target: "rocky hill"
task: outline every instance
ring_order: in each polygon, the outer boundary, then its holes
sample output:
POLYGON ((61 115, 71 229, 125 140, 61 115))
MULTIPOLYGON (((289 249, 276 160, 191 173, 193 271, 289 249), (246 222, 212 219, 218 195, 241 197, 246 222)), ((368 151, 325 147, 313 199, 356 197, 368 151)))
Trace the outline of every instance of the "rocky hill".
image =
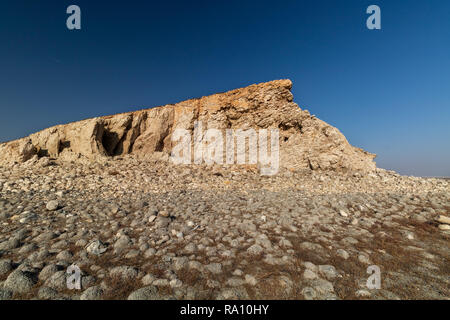
POLYGON ((0 163, 23 162, 36 156, 41 157, 46 156, 63 160, 85 159, 101 160, 107 157, 133 154, 140 158, 156 158, 163 159, 171 153, 173 146, 172 135, 175 129, 185 129, 193 131, 195 122, 201 122, 204 128, 224 129, 266 129, 275 128, 279 130, 280 166, 291 169, 345 169, 363 171, 371 171, 375 170, 374 155, 351 146, 339 130, 316 118, 293 102, 293 96, 290 91, 293 83, 289 80, 276 80, 201 98, 144 110, 95 118, 49 128, 22 139, 5 143, 0 145, 0 163))

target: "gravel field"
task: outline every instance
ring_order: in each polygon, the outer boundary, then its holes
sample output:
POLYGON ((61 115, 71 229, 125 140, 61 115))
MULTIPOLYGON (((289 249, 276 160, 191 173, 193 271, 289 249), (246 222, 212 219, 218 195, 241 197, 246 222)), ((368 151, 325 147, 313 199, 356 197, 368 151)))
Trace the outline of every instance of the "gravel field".
POLYGON ((272 177, 261 176, 256 167, 194 166, 175 166, 165 162, 148 162, 125 156, 98 163, 87 164, 61 162, 43 158, 0 168, 0 299, 448 299, 450 295, 449 238, 450 187, 447 179, 405 177, 382 169, 367 175, 355 172, 295 171, 285 170, 272 177), (73 264, 81 269, 81 289, 68 290, 66 269, 73 264), (381 272, 381 289, 369 289, 367 267, 377 265, 381 272))

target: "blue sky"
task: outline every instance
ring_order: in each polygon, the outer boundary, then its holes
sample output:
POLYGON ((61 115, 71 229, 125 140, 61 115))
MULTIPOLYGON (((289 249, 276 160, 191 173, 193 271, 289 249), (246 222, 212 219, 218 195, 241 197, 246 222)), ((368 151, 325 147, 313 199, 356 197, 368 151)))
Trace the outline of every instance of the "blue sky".
POLYGON ((87 118, 167 104, 275 79, 288 78, 294 82, 293 92, 295 101, 315 115, 340 129, 352 144, 377 154, 378 166, 411 175, 426 176, 450 176, 450 1, 351 0, 339 1, 249 1, 84 1, 17 1, 0 2, 0 141, 15 139, 53 125, 87 118), (66 27, 66 8, 72 4, 80 6, 82 14, 82 30, 70 32, 66 27), (371 3, 381 7, 382 30, 366 29, 366 9, 371 3))

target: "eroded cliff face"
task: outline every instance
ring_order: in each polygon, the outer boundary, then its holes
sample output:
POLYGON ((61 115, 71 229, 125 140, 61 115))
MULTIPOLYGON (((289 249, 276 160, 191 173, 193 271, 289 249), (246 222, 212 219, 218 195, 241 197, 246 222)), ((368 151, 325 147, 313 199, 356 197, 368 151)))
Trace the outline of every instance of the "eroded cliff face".
POLYGON ((0 164, 7 165, 16 162, 22 162, 39 157, 57 158, 63 161, 84 160, 96 161, 109 157, 131 154, 137 157, 166 160, 176 142, 172 142, 172 135, 175 129, 185 129, 193 132, 195 121, 201 122, 204 129, 268 129, 275 128, 279 130, 280 167, 291 169, 356 170, 369 172, 376 168, 374 161, 375 155, 350 145, 344 136, 335 128, 309 114, 308 110, 302 110, 293 101, 293 97, 290 91, 293 83, 289 80, 276 80, 209 96, 145 110, 95 118, 52 127, 18 140, 0 144, 0 164))

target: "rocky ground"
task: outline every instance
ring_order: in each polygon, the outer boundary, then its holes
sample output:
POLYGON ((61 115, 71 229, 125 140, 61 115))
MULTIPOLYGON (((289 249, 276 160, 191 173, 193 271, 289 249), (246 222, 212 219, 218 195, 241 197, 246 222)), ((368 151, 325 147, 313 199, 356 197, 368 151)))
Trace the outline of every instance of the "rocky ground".
POLYGON ((402 176, 380 169, 370 174, 283 170, 277 176, 263 177, 252 167, 225 167, 175 166, 165 162, 143 162, 127 156, 93 164, 64 163, 43 158, 0 168, 0 299, 448 299, 450 295, 450 225, 450 181, 443 179, 426 179, 402 176), (66 283, 66 270, 73 263, 82 270, 82 290, 68 290, 66 283), (381 268, 381 289, 368 289, 366 284, 370 264, 381 268))

